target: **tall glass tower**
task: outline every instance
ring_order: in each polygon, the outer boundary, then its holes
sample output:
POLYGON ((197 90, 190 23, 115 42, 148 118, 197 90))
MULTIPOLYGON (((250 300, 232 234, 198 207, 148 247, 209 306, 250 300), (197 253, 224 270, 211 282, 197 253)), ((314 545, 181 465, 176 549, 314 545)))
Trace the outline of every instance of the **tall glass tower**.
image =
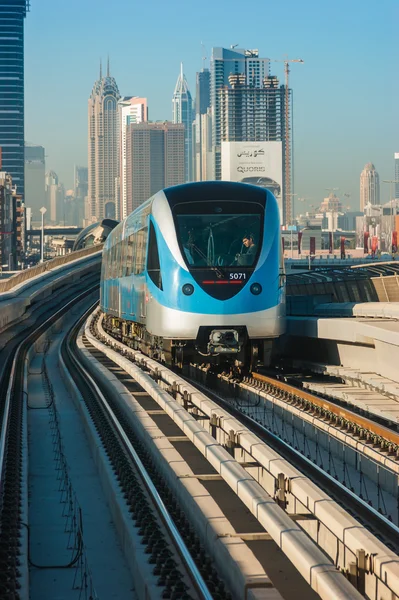
POLYGON ((183 64, 181 64, 181 71, 176 84, 172 101, 173 119, 174 124, 183 123, 185 127, 185 181, 189 182, 193 180, 193 149, 192 140, 193 116, 193 106, 191 94, 189 90, 187 81, 183 71, 183 64))
POLYGON ((380 205, 380 190, 379 175, 372 163, 367 163, 360 175, 360 210, 363 212, 367 204, 376 205, 380 205))
POLYGON ((11 173, 13 184, 17 185, 17 190, 24 198, 24 19, 29 8, 29 0, 0 0, 0 146, 2 150, 2 170, 11 173))
POLYGON ((113 219, 119 216, 116 204, 116 184, 118 176, 118 149, 117 104, 120 98, 118 87, 114 78, 110 74, 109 60, 108 59, 106 76, 103 77, 101 63, 99 78, 94 85, 88 103, 88 192, 85 217, 87 225, 107 217, 113 219))

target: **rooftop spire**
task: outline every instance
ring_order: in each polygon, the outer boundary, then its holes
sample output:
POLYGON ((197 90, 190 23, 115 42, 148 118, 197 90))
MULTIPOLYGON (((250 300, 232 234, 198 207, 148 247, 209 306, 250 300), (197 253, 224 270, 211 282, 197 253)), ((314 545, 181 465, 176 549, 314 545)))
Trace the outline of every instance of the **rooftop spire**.
POLYGON ((100 57, 100 74, 99 78, 101 81, 102 77, 102 60, 100 57))
POLYGON ((111 76, 110 75, 110 65, 109 56, 108 54, 107 61, 107 77, 111 76))
POLYGON ((182 80, 184 76, 183 67, 183 62, 181 62, 181 73, 180 73, 182 80))

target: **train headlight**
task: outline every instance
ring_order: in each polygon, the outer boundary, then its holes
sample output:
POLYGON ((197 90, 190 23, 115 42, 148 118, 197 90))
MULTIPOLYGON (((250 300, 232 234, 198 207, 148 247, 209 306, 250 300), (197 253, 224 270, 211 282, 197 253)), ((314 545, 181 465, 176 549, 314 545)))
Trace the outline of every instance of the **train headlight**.
POLYGON ((261 284, 257 283, 253 283, 250 287, 250 290, 253 295, 258 295, 262 292, 262 288, 261 284))
POLYGON ((188 283, 183 285, 182 290, 183 294, 187 295, 185 296, 189 296, 192 295, 194 292, 194 286, 191 284, 188 283))

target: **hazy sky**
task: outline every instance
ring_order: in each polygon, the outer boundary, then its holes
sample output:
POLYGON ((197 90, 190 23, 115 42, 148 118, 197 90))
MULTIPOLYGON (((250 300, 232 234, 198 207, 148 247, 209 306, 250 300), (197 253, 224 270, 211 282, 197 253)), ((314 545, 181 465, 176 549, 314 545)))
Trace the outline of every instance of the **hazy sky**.
MULTIPOLYGON (((262 57, 281 59, 285 56, 304 59, 305 64, 292 66, 290 84, 294 91, 295 192, 316 204, 327 194, 325 188, 339 187, 339 194, 350 193, 352 206, 359 206, 359 176, 365 162, 373 161, 382 179, 394 179, 393 153, 399 150, 399 69, 399 47, 397 35, 399 4, 397 0, 337 0, 333 1, 299 0, 245 2, 241 0, 148 0, 141 2, 134 0, 31 0, 31 10, 25 21, 26 141, 45 146, 46 152, 46 168, 55 170, 67 188, 72 187, 74 163, 87 166, 87 101, 99 70, 99 59, 110 55, 111 73, 116 79, 121 94, 147 96, 149 103, 149 118, 154 120, 171 118, 171 100, 181 61, 193 96, 195 92, 195 73, 202 65, 201 41, 205 45, 209 62, 212 47, 236 44, 245 48, 258 48, 262 57)), ((271 72, 283 79, 283 64, 275 62, 271 72)), ((381 184, 382 199, 388 201, 389 186, 381 184)))

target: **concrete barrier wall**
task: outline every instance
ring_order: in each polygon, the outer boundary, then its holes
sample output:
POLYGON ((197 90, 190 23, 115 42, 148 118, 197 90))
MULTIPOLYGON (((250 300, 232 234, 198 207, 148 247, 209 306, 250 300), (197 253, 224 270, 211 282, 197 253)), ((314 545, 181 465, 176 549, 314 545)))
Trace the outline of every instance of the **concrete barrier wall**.
POLYGON ((0 294, 11 290, 20 284, 32 279, 57 267, 67 264, 84 257, 89 256, 102 250, 103 244, 94 246, 77 251, 64 256, 55 258, 30 269, 26 269, 4 281, 0 281, 0 294))
POLYGON ((17 321, 23 318, 28 307, 35 303, 39 302, 53 293, 58 289, 63 286, 77 281, 89 273, 100 269, 101 260, 101 256, 97 248, 97 256, 93 252, 90 254, 77 259, 64 265, 59 266, 54 270, 45 272, 26 282, 19 283, 12 291, 0 294, 0 334, 17 321))
POLYGON ((287 276, 287 308, 288 314, 311 314, 307 312, 302 312, 304 308, 308 310, 307 298, 311 297, 314 305, 324 302, 344 303, 351 302, 399 302, 399 277, 396 275, 354 279, 345 279, 342 275, 342 279, 328 280, 328 275, 326 274, 326 281, 311 281, 297 284, 294 280, 290 281, 290 276, 287 276))

